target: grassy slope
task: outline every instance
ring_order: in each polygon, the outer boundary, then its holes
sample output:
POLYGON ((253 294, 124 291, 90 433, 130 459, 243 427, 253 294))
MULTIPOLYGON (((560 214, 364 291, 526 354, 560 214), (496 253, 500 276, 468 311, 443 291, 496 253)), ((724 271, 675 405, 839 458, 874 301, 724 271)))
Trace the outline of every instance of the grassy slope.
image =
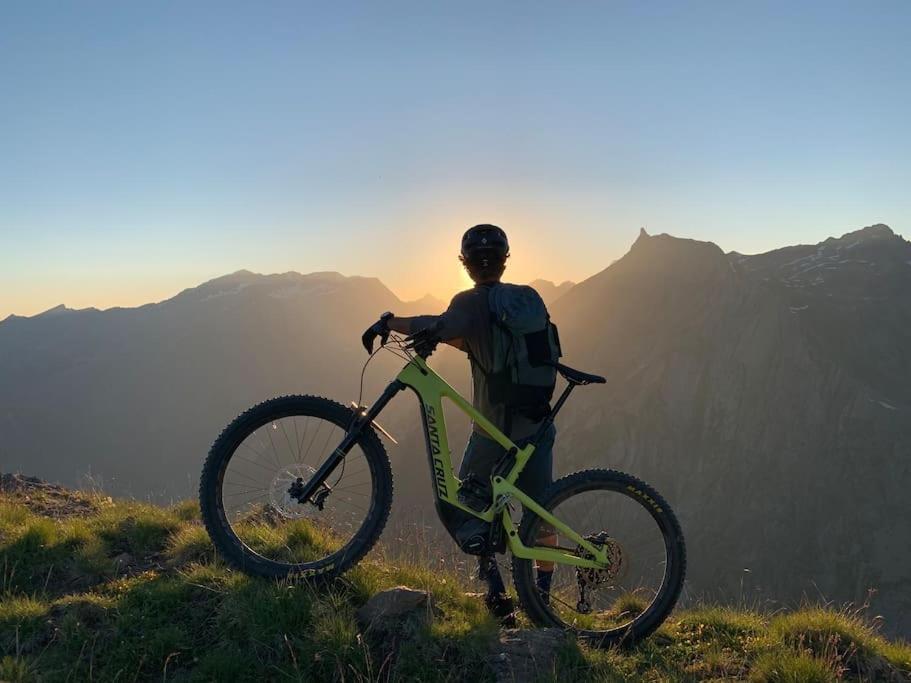
MULTIPOLYGON (((485 681, 493 678, 484 661, 497 630, 457 578, 421 566, 396 566, 378 559, 367 560, 333 587, 317 592, 305 585, 254 580, 229 570, 216 560, 192 502, 165 509, 137 503, 38 488, 0 495, 0 680, 456 680, 485 681), (429 627, 417 628, 393 661, 369 646, 358 632, 353 612, 376 591, 402 584, 430 590, 443 614, 429 627)), ((634 680, 667 681, 717 678, 762 681, 825 681, 840 677, 872 679, 876 671, 911 671, 911 646, 885 641, 857 616, 816 608, 769 616, 717 606, 677 612, 649 641, 631 651, 593 651, 574 643, 561 654, 555 673, 556 680, 634 680)))

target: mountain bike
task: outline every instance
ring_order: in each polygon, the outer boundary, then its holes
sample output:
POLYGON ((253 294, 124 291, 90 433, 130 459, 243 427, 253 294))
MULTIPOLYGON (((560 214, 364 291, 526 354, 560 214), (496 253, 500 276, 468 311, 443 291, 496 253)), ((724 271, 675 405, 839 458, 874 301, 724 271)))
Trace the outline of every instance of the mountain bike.
POLYGON ((684 539, 679 523, 667 502, 649 485, 632 476, 614 470, 588 469, 560 478, 552 484, 540 500, 534 500, 515 485, 534 449, 576 386, 605 383, 606 379, 558 363, 554 365, 567 384, 535 435, 520 447, 504 434, 431 368, 427 362, 440 340, 425 335, 420 345, 413 338, 387 334, 376 351, 365 333, 370 361, 380 349, 391 350, 407 362, 370 408, 354 402, 349 406, 318 396, 283 396, 260 403, 234 419, 215 441, 204 464, 200 485, 201 516, 216 548, 228 563, 251 575, 276 578, 293 577, 319 581, 336 578, 361 560, 377 542, 389 516, 393 492, 391 466, 378 432, 390 436, 375 420, 395 395, 410 388, 419 399, 436 506, 442 520, 454 513, 487 522, 490 548, 511 553, 514 585, 523 611, 535 625, 569 629, 596 645, 631 643, 651 634, 673 609, 683 586, 686 558, 684 539), (481 504, 467 505, 461 482, 454 473, 443 408, 444 399, 469 416, 504 452, 489 481, 489 499, 481 504), (549 593, 537 589, 534 562, 554 562, 555 568, 549 593), (519 523, 512 518, 516 503, 524 509, 519 523))

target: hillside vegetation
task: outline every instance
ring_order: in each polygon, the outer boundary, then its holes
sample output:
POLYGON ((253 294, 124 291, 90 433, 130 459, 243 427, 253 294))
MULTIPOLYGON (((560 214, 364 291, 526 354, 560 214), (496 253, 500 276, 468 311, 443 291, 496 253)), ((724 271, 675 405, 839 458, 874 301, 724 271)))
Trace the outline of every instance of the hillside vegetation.
MULTIPOLYGON (((331 587, 318 589, 299 583, 257 580, 228 569, 216 559, 192 501, 166 508, 63 489, 4 474, 0 500, 0 680, 120 680, 483 681, 495 679, 489 660, 496 649, 498 629, 458 577, 427 566, 404 566, 385 561, 379 551, 331 587), (434 620, 403 630, 394 650, 359 630, 354 611, 377 592, 400 584, 430 591, 436 608, 434 620)), ((773 614, 706 605, 677 612, 651 639, 634 649, 597 651, 571 640, 558 654, 547 679, 564 681, 689 681, 715 679, 760 681, 911 680, 911 646, 886 640, 858 614, 817 607, 773 614)))

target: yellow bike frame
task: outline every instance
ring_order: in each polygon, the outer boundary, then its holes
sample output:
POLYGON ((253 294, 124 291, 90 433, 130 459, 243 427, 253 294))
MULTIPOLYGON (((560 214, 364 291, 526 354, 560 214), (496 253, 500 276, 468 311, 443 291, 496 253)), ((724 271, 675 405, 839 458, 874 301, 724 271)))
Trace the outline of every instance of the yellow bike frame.
POLYGON ((533 443, 520 448, 490 422, 429 366, 423 358, 415 356, 397 376, 397 381, 414 390, 420 399, 436 499, 492 524, 499 516, 504 529, 507 546, 512 554, 519 558, 601 569, 610 565, 606 547, 597 547, 549 512, 514 484, 535 450, 533 443), (462 504, 457 498, 461 482, 454 474, 442 403, 444 398, 449 400, 478 425, 496 442, 515 457, 514 463, 508 473, 492 476, 492 504, 483 511, 478 512, 462 504), (507 502, 516 500, 565 537, 582 548, 589 557, 581 557, 561 549, 539 546, 525 546, 520 539, 517 526, 511 517, 507 502))

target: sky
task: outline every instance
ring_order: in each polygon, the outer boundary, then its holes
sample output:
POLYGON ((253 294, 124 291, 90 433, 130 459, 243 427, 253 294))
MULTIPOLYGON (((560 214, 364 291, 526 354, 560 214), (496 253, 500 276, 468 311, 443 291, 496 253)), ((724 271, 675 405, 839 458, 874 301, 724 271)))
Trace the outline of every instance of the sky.
POLYGON ((61 303, 72 307, 130 305, 158 301, 213 277, 244 268, 258 272, 331 270, 378 277, 402 298, 447 297, 466 284, 456 257, 461 233, 473 223, 496 222, 508 232, 513 250, 508 275, 512 281, 585 279, 625 254, 640 229, 717 242, 723 249, 752 254, 793 243, 811 243, 880 221, 911 234, 911 40, 911 3, 901 2, 397 2, 78 2, 23 0, 0 3, 0 316, 36 313, 61 303))

